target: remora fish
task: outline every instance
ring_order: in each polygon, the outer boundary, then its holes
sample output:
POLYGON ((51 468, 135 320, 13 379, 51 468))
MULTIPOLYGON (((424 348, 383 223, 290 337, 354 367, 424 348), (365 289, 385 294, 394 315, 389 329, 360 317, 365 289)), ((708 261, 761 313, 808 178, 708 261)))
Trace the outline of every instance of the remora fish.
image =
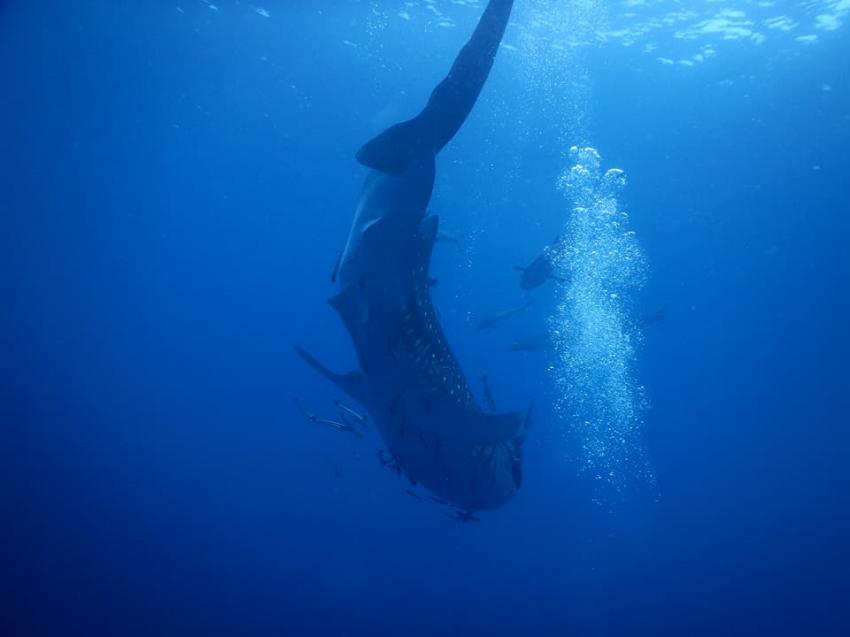
POLYGON ((500 323, 524 311, 530 307, 532 303, 530 299, 523 304, 523 305, 505 310, 484 319, 476 325, 476 329, 480 330, 491 329, 495 328, 500 323))
POLYGON ((424 110, 411 120, 394 125, 363 146, 356 155, 359 162, 372 169, 366 179, 336 277, 342 291, 329 301, 339 313, 351 337, 361 369, 347 374, 335 374, 302 349, 297 350, 306 361, 367 408, 385 444, 406 475, 464 511, 497 508, 514 495, 519 486, 521 456, 513 442, 523 418, 516 412, 492 414, 481 411, 445 338, 431 300, 428 279, 430 257, 438 229, 438 217, 425 215, 434 184, 436 155, 453 138, 472 109, 490 71, 512 9, 513 0, 490 0, 471 38, 458 55, 447 77, 434 89, 424 110))

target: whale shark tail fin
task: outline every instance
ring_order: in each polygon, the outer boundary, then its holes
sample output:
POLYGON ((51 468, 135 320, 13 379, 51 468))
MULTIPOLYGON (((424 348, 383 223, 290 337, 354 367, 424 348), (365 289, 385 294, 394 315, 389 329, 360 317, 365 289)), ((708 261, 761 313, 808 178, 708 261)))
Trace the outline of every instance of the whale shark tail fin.
POLYGON ((490 0, 471 38, 458 55, 446 78, 433 90, 427 104, 421 113, 412 119, 392 126, 361 147, 356 155, 357 161, 368 167, 388 173, 402 172, 413 159, 429 154, 436 155, 455 135, 471 111, 490 72, 513 6, 513 0, 490 0))
POLYGON ((299 346, 295 346, 295 350, 307 363, 311 367, 335 384, 352 398, 362 404, 365 404, 365 389, 363 375, 359 372, 350 372, 346 374, 335 373, 320 362, 308 352, 299 346))
POLYGON ((433 152, 421 115, 411 120, 394 125, 387 129, 360 148, 356 154, 357 161, 366 166, 390 174, 402 172, 414 158, 433 152))

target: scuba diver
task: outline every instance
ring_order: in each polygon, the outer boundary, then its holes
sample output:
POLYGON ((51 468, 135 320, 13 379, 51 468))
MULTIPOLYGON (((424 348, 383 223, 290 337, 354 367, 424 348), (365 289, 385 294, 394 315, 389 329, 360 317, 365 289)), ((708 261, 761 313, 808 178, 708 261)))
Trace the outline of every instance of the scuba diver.
POLYGON ((521 272, 520 279, 520 286, 523 290, 528 291, 537 288, 550 279, 566 283, 565 279, 554 274, 555 268, 554 260, 559 252, 563 249, 565 243, 563 237, 557 237, 552 243, 545 246, 540 254, 527 266, 515 266, 514 269, 521 272))

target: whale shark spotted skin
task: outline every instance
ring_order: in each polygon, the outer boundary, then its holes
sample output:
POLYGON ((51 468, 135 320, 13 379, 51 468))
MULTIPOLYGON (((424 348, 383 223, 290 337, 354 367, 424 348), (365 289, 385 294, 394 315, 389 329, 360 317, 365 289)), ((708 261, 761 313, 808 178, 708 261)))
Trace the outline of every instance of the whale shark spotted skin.
POLYGON ((436 155, 455 134, 471 110, 490 71, 512 8, 513 0, 490 0, 471 39, 458 55, 447 77, 435 88, 424 110, 411 120, 394 125, 363 146, 357 154, 358 161, 371 168, 362 189, 347 243, 340 258, 336 278, 340 291, 330 301, 350 334, 359 362, 359 370, 342 375, 331 371, 302 349, 297 349, 310 365, 325 375, 368 410, 385 444, 407 478, 464 510, 496 509, 514 495, 522 482, 521 415, 515 412, 485 413, 479 406, 443 333, 430 296, 429 263, 439 228, 438 216, 426 214, 434 183, 436 155))

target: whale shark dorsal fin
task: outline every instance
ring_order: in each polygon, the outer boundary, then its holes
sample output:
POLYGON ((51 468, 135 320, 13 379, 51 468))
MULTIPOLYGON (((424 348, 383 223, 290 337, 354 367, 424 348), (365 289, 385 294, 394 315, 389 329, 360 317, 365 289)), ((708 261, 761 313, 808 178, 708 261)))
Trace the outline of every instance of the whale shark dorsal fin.
POLYGON ((523 417, 519 412, 507 412, 495 414, 480 412, 473 415, 469 420, 468 430, 464 432, 466 437, 475 444, 486 445, 494 445, 505 441, 515 436, 519 430, 523 417))
POLYGON ((295 346, 296 351, 307 363, 311 367, 335 384, 352 398, 365 406, 366 393, 365 386, 365 382, 362 374, 355 371, 343 374, 332 371, 320 362, 308 352, 299 346, 295 346))

